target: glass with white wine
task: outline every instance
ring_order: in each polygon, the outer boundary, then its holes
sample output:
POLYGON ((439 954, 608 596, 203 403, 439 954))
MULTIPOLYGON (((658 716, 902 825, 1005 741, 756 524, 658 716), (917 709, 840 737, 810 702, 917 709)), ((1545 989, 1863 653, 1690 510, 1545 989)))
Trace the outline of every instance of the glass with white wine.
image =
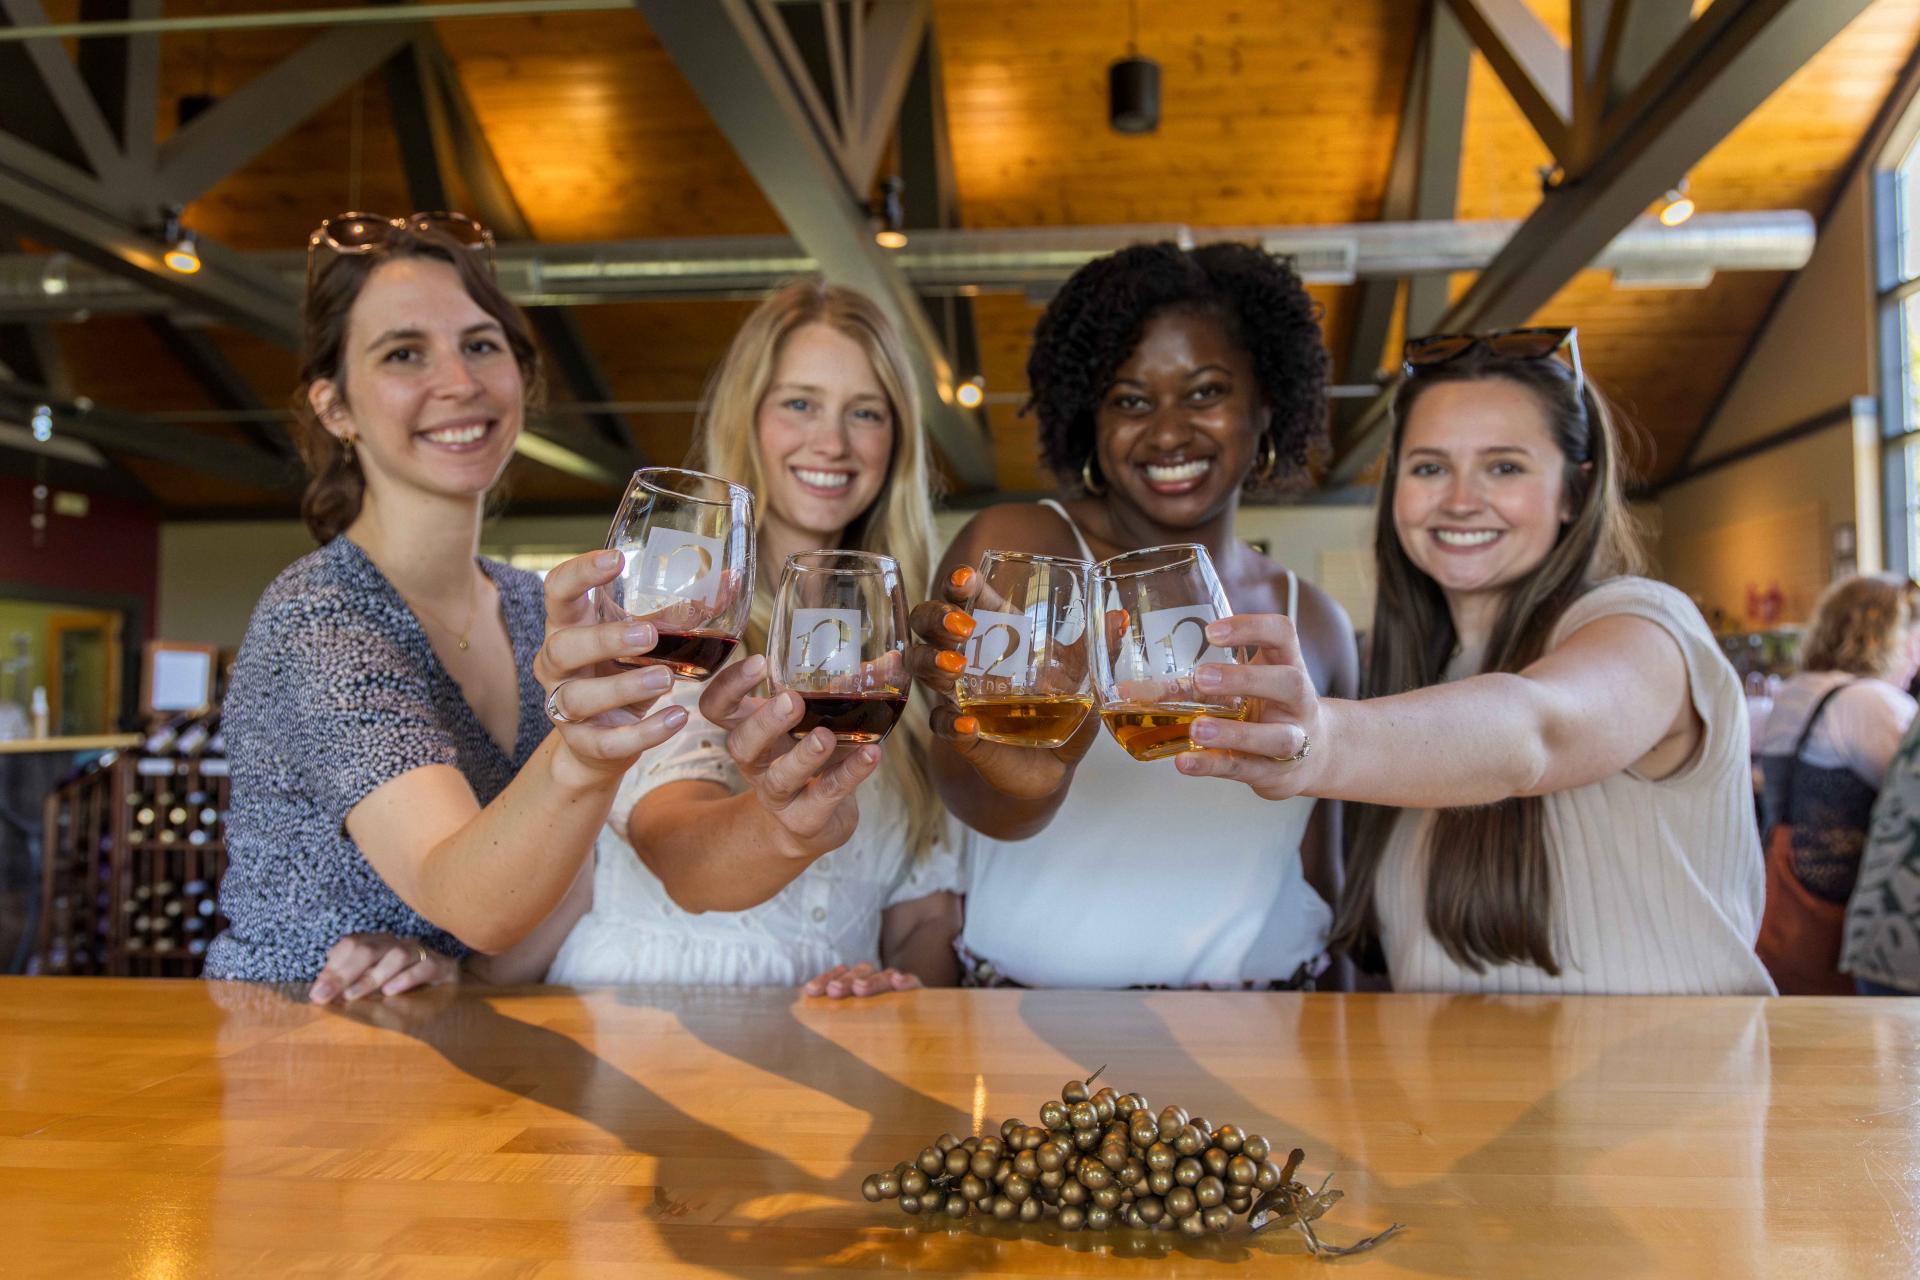
POLYGON ((955 684, 955 699, 961 709, 976 720, 980 739, 1024 747, 1055 748, 1070 740, 1092 710, 1092 642, 1088 624, 1092 565, 1085 560, 989 549, 979 564, 980 588, 968 611, 976 625, 963 650, 967 665, 955 684))
POLYGON ((1176 544, 1131 552, 1105 560, 1094 568, 1094 598, 1099 612, 1093 629, 1095 684, 1102 720, 1115 739, 1137 760, 1152 761, 1195 749, 1190 734, 1192 722, 1200 715, 1239 720, 1248 715, 1247 701, 1239 696, 1200 693, 1192 682, 1201 664, 1245 662, 1252 656, 1246 649, 1223 649, 1211 644, 1204 633, 1207 624, 1233 613, 1204 545, 1176 544))

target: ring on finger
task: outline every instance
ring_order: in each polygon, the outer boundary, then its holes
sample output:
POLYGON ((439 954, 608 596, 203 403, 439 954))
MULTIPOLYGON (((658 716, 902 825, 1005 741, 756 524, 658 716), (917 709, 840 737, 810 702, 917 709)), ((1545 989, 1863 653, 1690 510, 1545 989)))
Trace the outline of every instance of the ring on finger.
POLYGON ((1311 750, 1311 739, 1303 730, 1302 735, 1302 744, 1298 751, 1290 755, 1271 757, 1276 763, 1289 764, 1296 763, 1307 758, 1311 750))
POLYGON ((427 961, 428 957, 428 953, 423 943, 415 940, 413 945, 416 953, 415 965, 424 965, 427 961))
POLYGON ((559 694, 566 684, 571 683, 574 678, 567 678, 556 683, 545 700, 545 713, 552 723, 559 725, 579 723, 577 719, 566 715, 560 708, 558 702, 559 694))

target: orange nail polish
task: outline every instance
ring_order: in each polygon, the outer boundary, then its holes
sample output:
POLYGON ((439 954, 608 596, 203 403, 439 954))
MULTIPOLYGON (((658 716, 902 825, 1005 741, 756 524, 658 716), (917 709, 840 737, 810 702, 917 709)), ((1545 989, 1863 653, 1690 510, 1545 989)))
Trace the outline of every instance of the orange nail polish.
POLYGON ((943 625, 952 635, 963 639, 971 636, 975 628, 975 622, 971 616, 956 611, 948 613, 943 621, 943 625))
POLYGON ((966 662, 964 656, 957 651, 942 651, 935 657, 935 665, 941 670, 950 674, 958 674, 965 670, 966 662))
POLYGON ((963 735, 972 735, 978 732, 978 723, 975 717, 969 715, 958 717, 954 723, 955 731, 963 735))
POLYGON ((962 566, 955 569, 950 575, 949 582, 955 589, 964 589, 971 581, 974 575, 974 570, 966 566, 962 566))

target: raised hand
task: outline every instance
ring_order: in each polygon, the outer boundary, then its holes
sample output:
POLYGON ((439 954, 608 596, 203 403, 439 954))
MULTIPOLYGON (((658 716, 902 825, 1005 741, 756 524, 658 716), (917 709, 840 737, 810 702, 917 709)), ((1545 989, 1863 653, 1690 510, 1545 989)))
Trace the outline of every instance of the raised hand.
POLYGON ((1264 798, 1279 800, 1310 793, 1324 773, 1330 746, 1324 709, 1305 663, 1292 621, 1279 614, 1241 614, 1220 619, 1207 626, 1207 638, 1222 648, 1243 646, 1255 649, 1254 661, 1246 664, 1204 664, 1195 671, 1194 685, 1207 696, 1237 695, 1249 700, 1249 714, 1245 722, 1203 716, 1194 722, 1190 736, 1200 749, 1177 757, 1178 770, 1189 775, 1217 777, 1243 782, 1264 798))

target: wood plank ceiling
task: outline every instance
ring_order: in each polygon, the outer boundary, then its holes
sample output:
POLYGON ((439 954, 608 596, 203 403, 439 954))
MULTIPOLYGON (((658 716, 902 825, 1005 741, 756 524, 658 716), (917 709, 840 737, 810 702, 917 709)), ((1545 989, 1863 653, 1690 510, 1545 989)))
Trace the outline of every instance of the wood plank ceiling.
MULTIPOLYGON (((1138 0, 1138 48, 1163 63, 1163 125, 1154 136, 1119 137, 1105 126, 1105 68, 1125 50, 1128 0, 938 0, 936 11, 962 226, 982 228, 1158 222, 1223 225, 1360 222, 1378 217, 1420 6, 1405 0, 1138 0)), ((637 12, 447 22, 438 28, 516 196, 543 241, 780 233, 779 221, 637 12)), ((1588 368, 1628 406, 1652 439, 1651 476, 1672 470, 1751 340, 1783 273, 1723 274, 1704 290, 1621 290, 1591 271, 1572 281, 1536 319, 1580 325, 1588 368)), ((1879 0, 1693 170, 1692 191, 1703 210, 1826 209, 1843 169, 1920 35, 1920 0, 1879 0)), ((321 216, 348 207, 399 212, 410 207, 381 77, 375 74, 187 209, 187 223, 215 239, 246 250, 297 248, 321 216)), ((574 314, 619 400, 693 402, 749 303, 648 301, 581 307, 574 314)), ((177 413, 214 407, 142 320, 105 316, 57 326, 75 391, 117 408, 177 413)), ((1460 182, 1461 218, 1523 218, 1537 200, 1546 153, 1484 61, 1474 55, 1460 182)), ((1017 294, 977 298, 976 314, 1000 487, 1011 492, 1050 488, 1035 459, 1032 423, 1015 414, 1036 307, 1017 294)), ((263 31, 170 37, 162 42, 163 133, 182 94, 228 94, 270 67, 311 33, 263 31)), ((127 462, 172 513, 291 508, 286 500, 150 463, 127 462)), ((270 406, 284 403, 294 376, 293 356, 254 338, 216 327, 215 340, 270 406)), ((515 501, 538 507, 608 505, 604 488, 521 461, 514 482, 515 501)), ((684 456, 691 415, 660 411, 634 417, 637 438, 653 461, 684 456)), ((1316 285, 1336 362, 1350 341, 1356 288, 1316 285)), ((1567 0, 1530 0, 1547 24, 1566 35, 1567 0)), ((207 0, 208 12, 257 10, 257 0, 207 0)), ((235 426, 178 426, 232 436, 235 426)))

